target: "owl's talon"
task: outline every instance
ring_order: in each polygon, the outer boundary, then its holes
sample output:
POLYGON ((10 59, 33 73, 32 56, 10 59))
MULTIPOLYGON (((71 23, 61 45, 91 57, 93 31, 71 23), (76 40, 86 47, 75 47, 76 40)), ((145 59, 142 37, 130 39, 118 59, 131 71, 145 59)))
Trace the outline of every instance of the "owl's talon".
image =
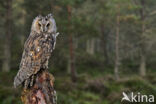
POLYGON ((34 80, 34 75, 32 75, 30 85, 32 88, 34 80))
POLYGON ((26 81, 25 79, 24 85, 24 89, 27 89, 28 87, 28 82, 29 84, 28 78, 26 81))
POLYGON ((48 69, 48 66, 44 65, 43 68, 44 69, 48 69))
POLYGON ((55 89, 53 93, 54 97, 53 102, 55 104, 57 104, 57 95, 55 89))

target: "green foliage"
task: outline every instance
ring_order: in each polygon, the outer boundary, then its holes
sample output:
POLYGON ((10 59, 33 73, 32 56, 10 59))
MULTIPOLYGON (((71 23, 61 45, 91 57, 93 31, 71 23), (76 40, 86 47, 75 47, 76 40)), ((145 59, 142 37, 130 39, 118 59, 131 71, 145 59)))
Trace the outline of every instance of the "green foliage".
MULTIPOLYGON (((55 90, 57 91, 58 103, 69 104, 113 104, 120 104, 123 90, 125 92, 132 92, 136 93, 139 92, 142 94, 153 94, 155 97, 156 91, 156 87, 151 83, 156 80, 152 77, 155 77, 155 74, 151 75, 146 76, 148 77, 142 78, 135 76, 131 76, 130 78, 126 78, 125 76, 120 80, 119 81, 115 81, 111 75, 105 75, 104 77, 102 73, 100 77, 99 75, 90 76, 86 74, 84 75, 80 75, 76 84, 71 81, 69 76, 61 75, 56 75, 55 78, 56 78, 55 83, 55 90)), ((20 90, 19 90, 12 88, 12 85, 6 84, 4 83, 6 82, 2 82, 2 84, 0 87, 0 100, 1 104, 8 104, 13 103, 18 104, 22 104, 20 98, 20 90)), ((12 73, 8 73, 8 78, 12 76, 12 73)), ((4 78, 2 77, 4 76, 0 76, 0 79, 4 78)), ((9 79, 6 79, 6 81, 9 81, 9 79)))
POLYGON ((52 53, 52 57, 49 63, 49 71, 55 75, 55 88, 58 94, 58 104, 120 104, 120 102, 123 90, 127 92, 134 91, 139 91, 144 94, 156 94, 156 89, 155 85, 156 81, 155 73, 156 53, 156 37, 155 33, 156 19, 155 10, 156 0, 145 0, 145 21, 143 22, 140 15, 141 9, 144 8, 140 5, 141 0, 36 0, 12 0, 12 17, 11 30, 6 30, 6 20, 7 0, 0 0, 0 16, 1 20, 0 25, 0 66, 1 68, 5 57, 4 54, 4 41, 7 37, 6 31, 11 31, 11 40, 10 38, 11 46, 11 71, 8 73, 0 72, 0 104, 21 104, 20 97, 20 90, 14 89, 13 87, 13 80, 19 68, 19 64, 21 59, 24 43, 30 32, 32 22, 35 17, 40 14, 45 15, 49 13, 53 13, 57 26, 59 34, 57 41, 56 48, 52 53), (119 57, 120 61, 119 70, 119 74, 121 77, 120 81, 116 82, 113 75, 114 72, 115 48, 116 21, 118 14, 120 19, 119 34, 119 57), (78 80, 75 84, 71 81, 71 77, 67 73, 69 61, 69 37, 71 34, 73 38, 73 44, 75 64, 74 63, 78 76, 78 80), (140 60, 141 46, 142 42, 146 46, 143 48, 145 51, 147 70, 147 76, 143 78, 138 77, 140 60), (69 21, 68 5, 71 7, 71 20, 69 21), (87 52, 87 48, 93 48, 93 54, 87 52), (142 35, 142 24, 145 23, 145 31, 142 35), (93 39, 97 40, 92 43, 87 44, 87 42, 93 39))

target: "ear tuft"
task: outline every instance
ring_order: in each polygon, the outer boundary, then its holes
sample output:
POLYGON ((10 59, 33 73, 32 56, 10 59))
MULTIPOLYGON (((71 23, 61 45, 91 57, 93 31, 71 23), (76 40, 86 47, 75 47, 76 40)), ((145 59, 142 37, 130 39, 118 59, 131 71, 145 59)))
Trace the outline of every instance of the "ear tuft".
POLYGON ((40 13, 37 17, 38 18, 42 18, 43 17, 40 13))
POLYGON ((49 18, 53 17, 53 14, 51 13, 49 14, 45 17, 49 18))

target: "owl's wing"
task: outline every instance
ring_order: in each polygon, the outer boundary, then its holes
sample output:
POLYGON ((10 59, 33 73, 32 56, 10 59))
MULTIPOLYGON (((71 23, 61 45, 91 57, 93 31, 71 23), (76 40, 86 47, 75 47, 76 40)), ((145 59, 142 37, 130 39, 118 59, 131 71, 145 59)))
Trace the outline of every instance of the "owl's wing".
POLYGON ((55 49, 56 41, 56 39, 59 34, 59 32, 55 33, 57 34, 52 34, 53 40, 53 44, 52 42, 53 46, 53 51, 55 49))
POLYGON ((20 65, 20 69, 17 74, 14 80, 14 87, 16 87, 22 83, 22 82, 28 78, 33 74, 35 74, 40 70, 41 64, 41 59, 44 53, 44 49, 38 48, 39 47, 37 41, 35 41, 37 37, 33 37, 30 35, 25 43, 24 47, 24 51, 22 57, 20 65))

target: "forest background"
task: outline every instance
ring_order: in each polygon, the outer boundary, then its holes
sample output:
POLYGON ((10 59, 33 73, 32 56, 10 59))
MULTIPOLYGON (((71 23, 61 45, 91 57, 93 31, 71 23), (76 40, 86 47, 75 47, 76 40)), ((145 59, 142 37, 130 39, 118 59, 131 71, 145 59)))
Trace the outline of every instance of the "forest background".
POLYGON ((15 89, 13 87, 13 80, 18 70, 23 50, 24 43, 30 32, 31 25, 34 18, 39 14, 46 15, 50 13, 53 13, 60 34, 57 39, 56 49, 53 51, 49 66, 50 72, 54 75, 55 79, 54 87, 57 92, 58 104, 121 104, 122 92, 139 92, 142 94, 151 94, 156 95, 156 27, 156 0, 0 0, 0 74, 0 104, 21 104, 20 96, 21 92, 21 88, 15 89))

